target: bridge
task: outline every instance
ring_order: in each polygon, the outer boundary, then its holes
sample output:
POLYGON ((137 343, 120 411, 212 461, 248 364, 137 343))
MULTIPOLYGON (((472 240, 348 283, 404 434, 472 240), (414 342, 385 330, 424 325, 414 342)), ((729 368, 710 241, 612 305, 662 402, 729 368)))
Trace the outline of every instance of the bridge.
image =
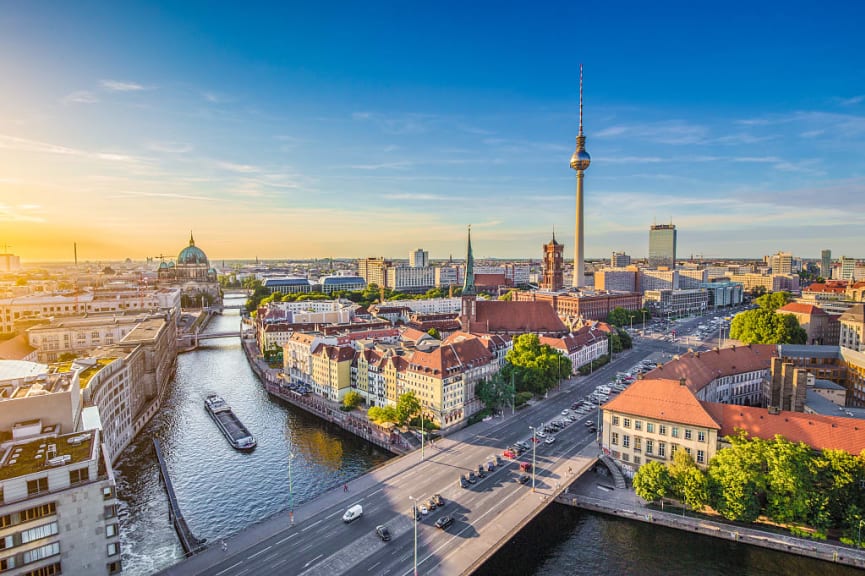
POLYGON ((215 332, 201 333, 193 335, 193 340, 197 341, 214 339, 230 337, 240 337, 242 333, 238 330, 231 331, 215 332))
POLYGON ((463 429, 426 447, 423 455, 418 451, 396 458, 349 483, 347 492, 339 485, 292 511, 286 511, 249 527, 227 541, 227 551, 214 546, 161 572, 165 575, 189 575, 238 576, 242 574, 292 574, 315 575, 360 574, 408 576, 414 573, 415 527, 410 496, 424 502, 434 494, 441 494, 446 505, 422 517, 417 524, 417 565, 419 574, 470 574, 597 462, 596 436, 585 423, 597 421, 597 409, 559 432, 552 444, 537 444, 534 484, 519 484, 519 462, 532 462, 531 450, 516 461, 502 459, 502 465, 468 488, 460 488, 458 479, 517 441, 531 439, 530 427, 559 418, 562 410, 614 375, 650 355, 654 346, 619 355, 612 363, 595 371, 591 376, 570 381, 544 401, 517 412, 463 429), (363 506, 363 517, 349 524, 342 523, 341 516, 354 503, 363 506), (380 541, 373 530, 380 524, 387 525, 393 537, 388 543, 380 541), (433 523, 446 514, 455 520, 448 529, 437 529, 433 523))

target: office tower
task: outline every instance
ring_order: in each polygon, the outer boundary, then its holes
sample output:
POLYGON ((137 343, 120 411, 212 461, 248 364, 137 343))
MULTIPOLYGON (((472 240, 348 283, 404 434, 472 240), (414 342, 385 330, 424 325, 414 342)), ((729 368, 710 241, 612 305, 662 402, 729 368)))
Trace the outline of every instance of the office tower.
POLYGON ((611 258, 611 267, 616 268, 623 268, 629 266, 631 263, 631 257, 627 254, 623 252, 617 252, 613 251, 611 258))
POLYGON ((418 249, 409 253, 409 266, 412 267, 421 267, 421 268, 429 266, 428 252, 422 249, 418 249))
POLYGON ((551 242, 543 246, 544 252, 543 260, 544 268, 543 277, 540 286, 543 290, 558 291, 563 288, 563 253, 564 245, 557 242, 554 233, 551 242))
POLYGON ((649 256, 648 261, 649 267, 655 268, 663 266, 671 269, 675 269, 676 257, 676 253, 677 233, 675 225, 671 224, 653 225, 650 228, 649 245, 649 256))
POLYGON ((781 274, 788 275, 792 273, 792 255, 793 254, 779 251, 768 258, 768 262, 773 274, 781 274))
POLYGON ((850 258, 843 256, 840 259, 841 266, 839 279, 851 281, 854 280, 855 262, 855 258, 850 258))
POLYGON ((821 274, 824 279, 830 279, 831 277, 832 265, 831 250, 827 249, 821 250, 821 274))
POLYGON ((570 160, 570 167, 576 171, 576 209, 575 252, 573 282, 573 287, 579 287, 585 285, 584 258, 584 236, 583 213, 583 185, 584 171, 590 166, 591 158, 585 149, 585 138, 583 131, 582 112, 583 108, 582 89, 582 64, 580 70, 580 104, 579 131, 576 140, 576 149, 570 160))

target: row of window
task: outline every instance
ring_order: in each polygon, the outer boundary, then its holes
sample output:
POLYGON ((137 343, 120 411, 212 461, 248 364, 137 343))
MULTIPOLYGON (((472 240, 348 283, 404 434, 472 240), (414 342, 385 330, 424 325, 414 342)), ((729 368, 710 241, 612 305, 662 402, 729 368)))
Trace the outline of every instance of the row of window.
POLYGON ((58 534, 58 526, 57 521, 38 526, 0 538, 0 550, 4 550, 32 542, 37 540, 58 534))
MULTIPOLYGON (((627 417, 621 417, 621 427, 628 428, 632 428, 637 431, 642 431, 644 422, 640 420, 633 420, 627 417)), ((657 424, 657 433, 662 436, 666 436, 668 429, 667 424, 657 424)), ((656 424, 652 422, 645 422, 645 431, 651 434, 655 433, 656 424)), ((680 438, 680 430, 678 426, 670 426, 670 436, 676 438, 680 438)), ((692 440, 693 435, 693 431, 686 427, 683 431, 683 438, 686 440, 692 440)), ((697 441, 702 442, 706 442, 706 432, 698 429, 697 434, 697 441)), ((612 426, 619 426, 620 422, 620 417, 615 414, 612 418, 612 426)))
MULTIPOLYGON (((48 476, 27 480, 27 488, 28 496, 34 496, 49 491, 48 476)), ((85 467, 69 471, 69 480, 70 484, 79 484, 89 481, 89 469, 85 467)))
MULTIPOLYGON (((642 437, 634 437, 624 434, 621 437, 621 444, 623 448, 631 448, 633 439, 633 452, 642 452, 644 447, 646 456, 656 456, 665 460, 667 451, 667 444, 663 442, 658 442, 656 447, 654 439, 645 439, 645 444, 642 437)), ((705 451, 701 449, 696 451, 696 462, 700 464, 705 463, 705 451)), ((610 439, 611 445, 618 446, 620 438, 619 433, 613 432, 610 439)), ((679 446, 676 444, 670 444, 670 459, 672 459, 679 446)), ((692 455, 691 447, 684 447, 687 454, 692 455)))
POLYGON ((0 516, 0 528, 4 528, 48 516, 56 514, 56 504, 53 502, 26 509, 17 512, 0 516))
POLYGON ((28 550, 22 553, 11 556, 6 558, 0 559, 0 572, 27 565, 52 556, 60 554, 60 545, 57 541, 34 549, 28 550))

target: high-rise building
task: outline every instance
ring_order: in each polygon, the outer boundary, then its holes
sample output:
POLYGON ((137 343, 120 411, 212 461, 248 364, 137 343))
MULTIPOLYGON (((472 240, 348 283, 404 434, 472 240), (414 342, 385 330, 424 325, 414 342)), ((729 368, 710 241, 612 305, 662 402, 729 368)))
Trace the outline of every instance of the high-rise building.
POLYGON ((612 252, 610 267, 615 268, 625 268, 631 264, 631 257, 627 254, 623 252, 616 252, 612 252))
POLYGON ((851 281, 855 279, 854 277, 855 269, 855 258, 850 258, 843 256, 840 259, 841 266, 839 279, 851 281))
POLYGON ((793 258, 791 253, 783 252, 778 252, 768 257, 767 262, 772 270, 772 274, 781 274, 788 275, 792 273, 793 265, 793 258))
POLYGON ((563 270, 564 266, 563 259, 563 253, 564 245, 557 242, 554 233, 551 242, 543 246, 544 252, 543 260, 544 268, 543 277, 540 283, 542 289, 553 291, 560 291, 563 287, 563 270))
POLYGON ((409 266, 412 267, 424 268, 429 266, 428 252, 422 249, 417 249, 409 253, 409 266))
POLYGON ((585 137, 583 133, 582 111, 583 107, 582 96, 582 64, 580 70, 580 104, 579 131, 576 140, 576 149, 570 160, 570 167, 576 171, 576 215, 575 238, 575 251, 573 281, 573 287, 580 287, 585 285, 584 256, 583 196, 583 185, 584 171, 590 166, 591 158, 585 149, 585 137))
POLYGON ((20 269, 20 257, 9 253, 0 254, 0 272, 14 272, 20 269))
POLYGON ((671 269, 675 269, 676 257, 677 233, 675 225, 671 224, 652 225, 650 228, 649 245, 649 254, 648 261, 649 267, 655 268, 663 266, 671 269))
POLYGON ((821 274, 824 279, 830 279, 831 275, 832 265, 831 250, 827 249, 821 250, 821 274))
POLYGON ((387 277, 387 269, 392 266, 392 262, 381 257, 377 258, 363 258, 358 260, 358 275, 364 279, 368 286, 374 284, 380 287, 386 287, 387 277))

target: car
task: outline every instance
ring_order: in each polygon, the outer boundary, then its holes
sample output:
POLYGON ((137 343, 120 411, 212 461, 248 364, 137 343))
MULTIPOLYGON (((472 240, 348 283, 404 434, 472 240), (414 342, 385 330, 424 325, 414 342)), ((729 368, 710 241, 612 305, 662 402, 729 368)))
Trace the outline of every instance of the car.
POLYGON ((469 472, 468 477, 468 481, 471 485, 472 484, 476 483, 477 479, 476 474, 475 476, 474 472, 469 472))
POLYGON ((594 425, 594 424, 591 420, 587 420, 585 423, 586 428, 587 427, 590 427, 594 425))
POLYGON ((528 483, 530 479, 528 475, 524 474, 522 474, 517 480, 520 484, 524 484, 528 483))
POLYGON ((419 507, 419 510, 422 515, 427 515, 429 512, 429 510, 425 504, 421 504, 419 507))
POLYGON ((503 452, 503 456, 506 458, 512 459, 516 458, 516 455, 514 451, 508 449, 503 452))
POLYGON ((597 432, 597 428, 593 425, 588 430, 589 433, 595 433, 597 432))
POLYGON ((440 494, 437 493, 432 496, 433 500, 438 507, 443 507, 445 503, 443 499, 440 494))
POLYGON ((543 431, 538 431, 536 434, 537 437, 542 439, 546 437, 546 436, 543 431))
POLYGON ((519 466, 520 471, 523 472, 527 472, 531 471, 533 465, 529 462, 521 462, 519 466))
POLYGON ((549 436, 545 441, 546 444, 553 444, 555 441, 555 437, 553 436, 549 436))
POLYGON ((486 477, 486 473, 482 464, 479 464, 478 467, 477 476, 481 479, 485 478, 486 477))
POLYGON ((569 410, 565 409, 561 411, 561 414, 566 416, 567 415, 569 414, 569 410))
POLYGON ((435 501, 431 498, 426 502, 426 506, 430 512, 434 511, 437 507, 435 501))
POLYGON ((390 531, 386 525, 380 525, 375 527, 375 532, 381 540, 386 542, 391 540, 391 536, 390 531))
POLYGON ((487 471, 489 472, 493 472, 495 468, 495 465, 493 461, 489 461, 488 463, 487 461, 487 471))
POLYGON ((453 522, 453 518, 447 515, 441 517, 435 522, 435 526, 440 529, 445 529, 450 526, 453 522))
POLYGON ((572 404, 571 407, 572 410, 576 410, 580 407, 580 403, 575 402, 575 403, 572 404))
POLYGON ((413 508, 414 519, 417 520, 421 520, 422 517, 420 512, 416 507, 413 508))
POLYGON ((469 485, 464 475, 461 475, 459 480, 461 489, 462 488, 468 488, 469 485))

